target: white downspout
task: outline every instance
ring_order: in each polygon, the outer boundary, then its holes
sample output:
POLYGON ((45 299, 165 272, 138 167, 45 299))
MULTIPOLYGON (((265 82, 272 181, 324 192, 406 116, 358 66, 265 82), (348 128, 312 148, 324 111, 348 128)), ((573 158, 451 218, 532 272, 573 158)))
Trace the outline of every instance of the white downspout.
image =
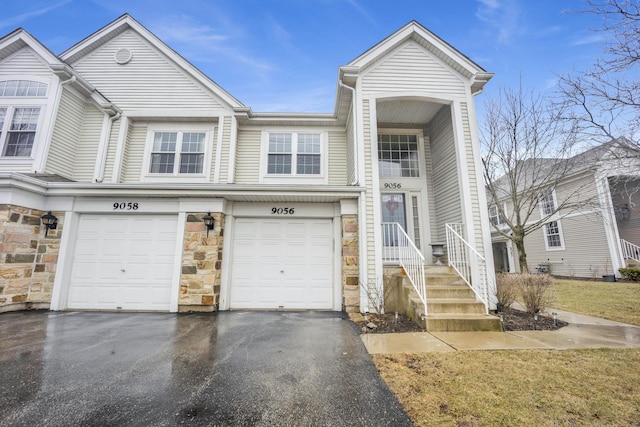
POLYGON ((95 182, 102 183, 104 179, 106 163, 108 152, 109 144, 113 123, 121 117, 121 112, 117 112, 113 117, 109 118, 108 122, 102 135, 100 146, 101 146, 101 151, 99 157, 99 164, 97 165, 98 173, 95 182))
POLYGON ((359 185, 359 173, 358 166, 359 162, 357 145, 358 137, 357 114, 357 97, 355 88, 345 85, 339 78, 338 83, 341 87, 346 88, 352 92, 352 109, 354 136, 353 134, 354 140, 353 150, 354 158, 354 178, 350 185, 357 186, 359 185))

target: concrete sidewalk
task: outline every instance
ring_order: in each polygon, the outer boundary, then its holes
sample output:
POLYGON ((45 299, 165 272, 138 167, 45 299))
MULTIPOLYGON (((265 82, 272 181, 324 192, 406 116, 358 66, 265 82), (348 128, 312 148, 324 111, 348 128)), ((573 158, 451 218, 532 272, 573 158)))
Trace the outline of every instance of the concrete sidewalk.
POLYGON ((558 318, 570 324, 556 331, 521 331, 499 332, 454 332, 371 334, 360 335, 364 344, 370 354, 385 353, 449 352, 459 350, 501 350, 524 349, 552 349, 559 350, 585 348, 640 348, 640 327, 585 315, 550 309, 558 313, 558 318))

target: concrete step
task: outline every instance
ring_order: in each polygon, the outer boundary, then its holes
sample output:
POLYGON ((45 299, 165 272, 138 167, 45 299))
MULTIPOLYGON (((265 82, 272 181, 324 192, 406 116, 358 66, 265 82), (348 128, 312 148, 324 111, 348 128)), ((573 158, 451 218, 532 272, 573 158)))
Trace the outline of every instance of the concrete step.
POLYGON ((502 331, 502 325, 498 317, 487 315, 455 315, 455 316, 443 314, 430 314, 424 318, 424 329, 430 332, 451 332, 474 331, 494 331, 498 332, 502 331))
POLYGON ((463 279, 456 275, 434 275, 430 274, 425 276, 425 280, 426 286, 431 286, 454 285, 458 285, 467 286, 463 279))
POLYGON ((439 286, 427 286, 426 289, 427 296, 429 299, 434 298, 475 298, 475 294, 472 289, 465 285, 443 285, 439 286))
POLYGON ((485 312, 484 304, 475 300, 475 298, 441 298, 437 299, 428 299, 427 302, 428 314, 450 314, 454 315, 461 314, 484 314, 485 312))

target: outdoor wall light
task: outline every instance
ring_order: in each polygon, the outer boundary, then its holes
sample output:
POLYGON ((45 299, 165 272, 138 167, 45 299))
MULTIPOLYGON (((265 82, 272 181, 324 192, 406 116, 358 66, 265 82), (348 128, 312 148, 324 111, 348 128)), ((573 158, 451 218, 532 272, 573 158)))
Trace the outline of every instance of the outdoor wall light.
POLYGON ((215 223, 215 219, 212 217, 210 212, 209 212, 204 216, 203 217, 203 221, 207 229, 207 238, 210 230, 214 229, 215 223))
POLYGON ((57 229, 57 217, 53 215, 51 211, 48 211, 48 213, 40 217, 43 224, 45 227, 45 237, 47 237, 49 229, 53 229, 53 230, 57 229))

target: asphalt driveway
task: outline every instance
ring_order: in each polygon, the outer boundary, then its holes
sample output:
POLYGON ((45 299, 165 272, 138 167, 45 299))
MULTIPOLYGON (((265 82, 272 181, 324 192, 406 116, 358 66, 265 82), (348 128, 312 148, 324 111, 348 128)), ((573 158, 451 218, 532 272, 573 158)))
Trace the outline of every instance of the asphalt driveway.
POLYGON ((412 425, 391 391, 379 377, 352 323, 340 313, 318 312, 224 312, 216 314, 179 314, 56 312, 0 313, 0 426, 139 425, 278 425, 305 426, 412 425))

